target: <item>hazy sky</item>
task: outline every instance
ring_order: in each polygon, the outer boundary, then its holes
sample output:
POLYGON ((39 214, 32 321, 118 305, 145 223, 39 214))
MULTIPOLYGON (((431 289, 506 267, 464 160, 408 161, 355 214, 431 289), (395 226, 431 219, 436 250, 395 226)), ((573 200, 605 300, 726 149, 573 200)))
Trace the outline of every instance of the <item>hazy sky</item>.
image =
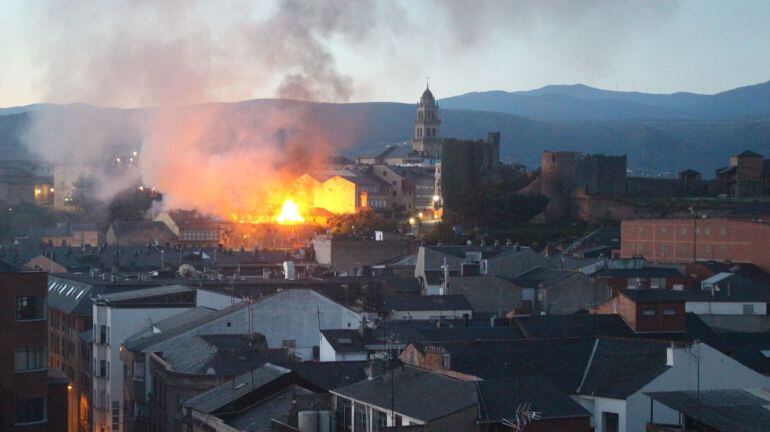
POLYGON ((356 0, 352 1, 270 0, 261 1, 107 0, 96 2, 68 0, 0 0, 0 106, 13 106, 44 101, 93 103, 120 106, 162 105, 278 96, 328 101, 417 101, 427 75, 438 98, 482 90, 526 90, 550 84, 582 83, 601 88, 665 93, 679 91, 710 93, 770 80, 770 0, 621 1, 617 0, 462 1, 458 0, 356 0))

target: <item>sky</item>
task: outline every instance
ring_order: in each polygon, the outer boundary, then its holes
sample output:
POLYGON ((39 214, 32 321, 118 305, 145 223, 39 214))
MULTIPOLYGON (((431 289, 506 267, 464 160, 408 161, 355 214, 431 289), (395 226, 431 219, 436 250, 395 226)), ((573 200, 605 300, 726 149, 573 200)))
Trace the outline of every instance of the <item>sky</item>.
POLYGON ((713 93, 770 80, 770 0, 717 1, 713 0, 656 1, 582 0, 507 1, 503 0, 324 0, 218 0, 105 0, 97 2, 62 0, 0 0, 0 108, 42 102, 70 103, 78 102, 125 107, 170 105, 276 97, 335 102, 382 101, 416 102, 429 76, 430 86, 439 98, 475 91, 496 90, 514 91, 532 89, 551 84, 582 84, 613 90, 667 93, 681 91, 713 93))

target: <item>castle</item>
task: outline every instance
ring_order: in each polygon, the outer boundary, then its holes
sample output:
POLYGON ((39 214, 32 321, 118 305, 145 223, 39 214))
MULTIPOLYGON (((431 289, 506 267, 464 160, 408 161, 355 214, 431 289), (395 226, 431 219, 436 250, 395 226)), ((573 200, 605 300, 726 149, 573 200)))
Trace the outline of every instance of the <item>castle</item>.
POLYGON ((690 169, 682 170, 676 178, 640 177, 627 176, 627 156, 610 156, 598 154, 584 154, 576 152, 559 152, 545 151, 542 156, 539 174, 529 185, 522 189, 521 193, 539 193, 549 198, 549 204, 538 220, 544 221, 571 218, 587 220, 618 220, 630 217, 637 217, 642 213, 658 216, 656 212, 669 211, 650 204, 640 204, 640 199, 665 198, 675 212, 674 198, 722 197, 755 198, 770 194, 770 162, 754 152, 746 151, 730 158, 730 166, 716 170, 716 180, 703 180, 700 172, 690 169))

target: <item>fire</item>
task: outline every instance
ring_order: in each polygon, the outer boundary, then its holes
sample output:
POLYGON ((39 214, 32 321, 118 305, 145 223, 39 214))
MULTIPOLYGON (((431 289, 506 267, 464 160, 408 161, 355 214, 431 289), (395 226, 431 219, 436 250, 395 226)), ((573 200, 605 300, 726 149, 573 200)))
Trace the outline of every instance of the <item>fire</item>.
POLYGON ((275 217, 276 222, 280 224, 286 225, 295 224, 302 224, 305 220, 303 216, 301 215, 299 205, 291 198, 287 198, 282 205, 280 211, 275 217))

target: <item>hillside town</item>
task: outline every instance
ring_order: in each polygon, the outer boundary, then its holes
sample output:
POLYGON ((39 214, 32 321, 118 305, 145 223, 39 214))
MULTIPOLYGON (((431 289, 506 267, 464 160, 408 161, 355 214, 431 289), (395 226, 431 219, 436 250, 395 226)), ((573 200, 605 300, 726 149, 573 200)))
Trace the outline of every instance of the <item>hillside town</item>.
MULTIPOLYGON (((0 78, 0 294, 0 432, 770 432, 770 82, 745 86, 756 76, 735 72, 734 65, 766 73, 763 53, 745 54, 742 28, 765 32, 770 6, 697 4, 464 1, 413 2, 274 0, 264 2, 68 2, 0 2, 1 55, 10 65, 0 78), (636 88, 642 77, 654 90, 636 88)), ((770 46, 752 33, 758 50, 770 46)))
MULTIPOLYGON (((1 248, 3 289, 15 302, 15 315, 4 315, 3 343, 14 369, 2 371, 4 394, 24 394, 5 406, 2 419, 33 423, 45 419, 49 431, 323 431, 424 430, 673 431, 677 424, 709 430, 759 430, 770 424, 765 406, 770 400, 770 225, 765 221, 770 163, 750 150, 733 157, 710 181, 692 169, 683 170, 675 180, 628 176, 625 157, 547 151, 518 194, 545 196, 547 202, 527 223, 544 225, 567 218, 587 224, 584 234, 529 244, 488 231, 464 233, 458 221, 447 240, 435 236, 467 191, 501 175, 499 132, 471 141, 442 139, 439 106, 427 87, 417 103, 412 147, 389 146, 376 155, 338 161, 324 173, 307 173, 298 179, 326 192, 298 224, 228 221, 193 210, 169 210, 138 220, 114 219, 104 232, 96 223, 75 222, 32 228, 1 248), (347 208, 351 214, 373 213, 372 225, 338 232, 333 224, 347 208)), ((53 170, 53 179, 6 171, 6 183, 33 179, 26 188, 5 188, 18 201, 56 207, 67 183, 53 170)))

